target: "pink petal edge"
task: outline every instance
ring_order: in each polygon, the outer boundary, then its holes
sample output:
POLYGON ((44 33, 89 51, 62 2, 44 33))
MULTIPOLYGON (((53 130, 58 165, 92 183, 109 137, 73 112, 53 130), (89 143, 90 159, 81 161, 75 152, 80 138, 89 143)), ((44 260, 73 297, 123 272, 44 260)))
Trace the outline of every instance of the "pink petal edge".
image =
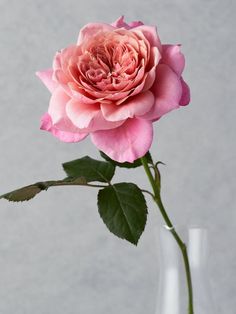
POLYGON ((51 134, 56 137, 60 140, 64 142, 78 142, 82 140, 86 137, 87 137, 88 133, 74 133, 70 132, 62 131, 53 126, 51 116, 47 113, 46 113, 42 116, 41 121, 40 129, 43 130, 53 133, 51 134))
POLYGON ((181 106, 185 106, 189 104, 191 96, 190 98, 190 89, 189 87, 183 79, 181 76, 182 91, 182 95, 180 100, 180 104, 181 106))
POLYGON ((163 45, 162 56, 161 63, 168 65, 171 69, 175 71, 180 77, 185 67, 185 59, 180 49, 180 45, 163 45))
POLYGON ((111 25, 117 28, 121 28, 130 29, 134 28, 138 26, 144 25, 143 22, 139 21, 133 21, 129 23, 127 23, 124 21, 124 17, 122 14, 122 16, 118 18, 115 22, 111 23, 111 25))
POLYGON ((92 104, 81 103, 75 99, 72 99, 67 103, 66 108, 66 113, 69 118, 72 122, 73 124, 79 128, 87 128, 92 120, 99 113, 100 109, 100 105, 96 103, 92 104))
POLYGON ((119 121, 124 120, 128 118, 131 118, 141 116, 148 112, 152 108, 155 99, 153 94, 149 91, 146 91, 135 96, 131 97, 125 102, 120 105, 112 104, 101 104, 101 110, 105 119, 109 121, 119 121))
POLYGON ((54 91, 51 96, 51 98, 49 104, 48 112, 54 124, 58 122, 66 117, 66 112, 65 110, 67 102, 71 99, 70 98, 65 92, 61 86, 58 86, 54 91))
POLYGON ((38 71, 35 73, 36 75, 43 83, 48 89, 51 93, 57 88, 58 85, 59 84, 52 79, 53 73, 53 69, 48 69, 46 70, 38 71))
POLYGON ((77 43, 77 45, 79 45, 85 41, 83 40, 85 40, 94 36, 99 32, 103 31, 104 32, 108 31, 112 31, 116 28, 110 24, 102 23, 88 23, 90 24, 86 24, 80 31, 77 43))

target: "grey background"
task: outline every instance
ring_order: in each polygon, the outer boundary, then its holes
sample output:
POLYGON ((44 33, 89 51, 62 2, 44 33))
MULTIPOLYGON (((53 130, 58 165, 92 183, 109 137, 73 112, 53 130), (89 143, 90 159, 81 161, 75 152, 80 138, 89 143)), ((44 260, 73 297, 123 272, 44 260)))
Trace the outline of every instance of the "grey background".
MULTIPOLYGON (((80 27, 91 21, 111 22, 124 13, 128 21, 138 20, 157 25, 163 43, 182 43, 187 62, 185 78, 191 87, 192 95, 191 105, 166 116, 155 125, 155 138, 152 148, 154 158, 165 162, 167 166, 162 168, 163 184, 163 198, 167 208, 177 225, 190 224, 206 225, 210 232, 210 243, 209 272, 213 293, 221 313, 234 314, 236 306, 235 291, 236 258, 235 239, 236 216, 235 209, 235 122, 236 118, 235 101, 235 52, 235 18, 236 1, 202 0, 116 1, 76 0, 58 1, 0 0, 0 148, 0 194, 38 180, 61 178, 63 174, 60 164, 86 154, 97 156, 97 152, 89 140, 76 144, 64 144, 39 129, 39 118, 48 109, 49 93, 33 74, 36 70, 49 67, 55 51, 76 41, 80 27)), ((99 217, 96 206, 96 191, 83 188, 55 188, 37 197, 32 202, 15 205, 1 200, 0 207, 0 314, 72 314, 79 313, 88 314, 95 313, 154 314, 158 282, 159 247, 156 240, 157 226, 162 224, 162 219, 153 204, 149 201, 149 214, 146 229, 137 248, 111 235, 99 217)), ((132 179, 144 187, 148 186, 143 170, 117 172, 116 181, 132 179)))

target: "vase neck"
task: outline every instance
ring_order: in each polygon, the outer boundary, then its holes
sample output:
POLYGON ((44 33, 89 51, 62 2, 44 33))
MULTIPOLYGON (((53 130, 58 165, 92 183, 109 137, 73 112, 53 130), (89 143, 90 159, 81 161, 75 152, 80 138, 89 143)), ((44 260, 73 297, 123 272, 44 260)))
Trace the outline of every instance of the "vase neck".
MULTIPOLYGON (((207 236, 207 230, 203 228, 193 227, 186 229, 181 228, 179 230, 182 234, 185 242, 187 246, 189 259, 190 264, 191 268, 199 268, 207 266, 208 241, 207 236)), ((170 231, 164 225, 161 229, 160 234, 161 258, 161 263, 167 267, 173 267, 177 265, 182 262, 182 257, 178 246, 170 231)))
MULTIPOLYGON (((178 246, 170 230, 163 226, 160 231, 160 263, 158 305, 156 314, 187 314, 187 296, 186 275, 184 269, 183 259, 178 246)), ((216 314, 215 308, 212 300, 208 276, 207 263, 208 241, 207 230, 202 228, 193 227, 189 228, 176 228, 187 246, 193 286, 194 314, 216 314)))

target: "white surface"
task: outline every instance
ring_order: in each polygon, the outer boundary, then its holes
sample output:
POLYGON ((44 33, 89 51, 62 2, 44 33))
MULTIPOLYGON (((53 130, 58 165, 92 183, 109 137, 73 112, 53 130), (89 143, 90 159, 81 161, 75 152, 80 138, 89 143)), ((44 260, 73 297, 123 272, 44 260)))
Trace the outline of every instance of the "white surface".
MULTIPOLYGON (((164 162, 168 165, 162 168, 164 202, 176 224, 198 224, 208 226, 211 233, 210 275, 213 292, 222 313, 235 314, 236 303, 235 294, 236 253, 235 246, 236 209, 235 204, 235 123, 236 119, 235 98, 235 16, 236 2, 216 0, 178 0, 141 1, 137 0, 79 1, 0 0, 0 115, 1 119, 0 128, 0 193, 40 180, 64 177, 60 164, 86 154, 96 156, 97 152, 89 140, 79 144, 67 144, 61 143, 48 134, 39 130, 39 117, 47 110, 49 94, 34 75, 35 70, 49 67, 55 51, 76 41, 79 29, 85 24, 92 21, 113 22, 120 14, 125 14, 128 20, 142 20, 148 24, 157 24, 162 41, 166 43, 182 43, 187 62, 185 77, 192 89, 192 101, 189 107, 173 112, 156 123, 155 138, 152 149, 154 158, 164 162)), ((137 248, 112 236, 107 230, 99 217, 96 206, 96 191, 83 188, 56 188, 38 196, 33 202, 16 205, 0 201, 0 314, 107 314, 154 314, 158 279, 158 244, 154 240, 156 231, 155 226, 163 222, 151 201, 146 230, 137 248)), ((143 171, 118 171, 117 180, 132 180, 148 187, 143 171)))

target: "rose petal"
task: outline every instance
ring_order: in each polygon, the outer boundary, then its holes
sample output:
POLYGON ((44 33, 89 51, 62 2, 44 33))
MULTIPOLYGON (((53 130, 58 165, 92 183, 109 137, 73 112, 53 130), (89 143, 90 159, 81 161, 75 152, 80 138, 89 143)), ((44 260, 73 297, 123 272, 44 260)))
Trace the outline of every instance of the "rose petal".
POLYGON ((100 110, 99 112, 91 121, 89 125, 84 131, 89 132, 94 132, 100 130, 108 130, 116 128, 122 125, 125 121, 126 120, 116 121, 114 122, 108 121, 104 118, 102 113, 100 110))
POLYGON ((180 49, 180 45, 164 45, 161 47, 163 47, 161 63, 168 65, 173 70, 174 70, 180 77, 184 69, 185 64, 185 60, 184 56, 181 52, 180 49))
POLYGON ((124 16, 120 16, 115 22, 111 23, 111 25, 117 28, 121 28, 123 27, 127 29, 129 29, 129 27, 127 23, 125 22, 124 21, 124 16))
POLYGON ((153 94, 149 91, 142 93, 130 98, 125 102, 120 105, 112 104, 101 104, 101 108, 104 118, 109 121, 118 121, 143 115, 149 111, 153 105, 155 99, 153 94))
POLYGON ((190 100, 190 91, 189 87, 183 79, 181 76, 182 90, 182 95, 180 101, 180 103, 178 103, 182 106, 185 106, 189 104, 190 100))
POLYGON ((57 88, 58 84, 52 79, 53 73, 53 69, 46 69, 48 70, 37 71, 36 74, 39 78, 41 80, 51 93, 57 88))
POLYGON ((123 28, 121 27, 128 29, 129 29, 139 26, 144 25, 143 22, 139 21, 134 21, 130 23, 127 24, 124 20, 124 16, 120 16, 122 17, 119 17, 116 21, 111 24, 113 26, 119 28, 123 28))
POLYGON ((79 45, 81 44, 89 38, 93 37, 94 36, 99 32, 103 32, 112 31, 116 29, 117 28, 109 24, 103 23, 90 23, 86 25, 80 30, 80 31, 77 43, 77 45, 79 45))
POLYGON ((137 118, 129 119, 121 126, 112 130, 100 131, 95 132, 91 134, 91 139, 97 148, 102 151, 106 154, 111 158, 119 162, 132 162, 137 159, 145 155, 149 149, 151 145, 153 137, 153 129, 151 121, 149 121, 137 118))
POLYGON ((52 119, 53 123, 54 124, 58 122, 66 116, 65 108, 66 104, 70 99, 68 95, 64 92, 63 88, 59 86, 55 90, 52 94, 50 101, 49 106, 48 112, 52 119))
POLYGON ((180 79, 174 71, 166 65, 162 64, 157 66, 156 80, 151 90, 154 94, 155 98, 155 103, 150 112, 144 115, 143 118, 153 120, 159 119, 162 116, 168 112, 179 107, 179 104, 182 93, 182 88, 180 79))
POLYGON ((47 113, 45 113, 41 118, 40 124, 40 128, 41 130, 50 131, 50 130, 52 126, 52 121, 51 116, 47 113))
POLYGON ((72 46, 67 47, 56 53, 54 57, 53 64, 53 79, 59 83, 60 84, 66 84, 71 81, 73 81, 73 79, 70 74, 68 70, 69 63, 78 61, 77 60, 77 58, 82 52, 80 47, 75 45, 70 45, 72 46))
POLYGON ((80 129, 80 131, 87 132, 93 132, 99 130, 113 129, 123 124, 124 120, 122 121, 118 121, 114 122, 108 121, 104 118, 101 112, 99 104, 95 104, 91 105, 78 103, 78 101, 74 99, 70 101, 69 101, 66 107, 66 111, 68 118, 72 121, 74 125, 80 129))
POLYGON ((156 46, 161 54, 162 52, 162 46, 157 32, 157 28, 154 26, 143 25, 136 27, 132 29, 132 31, 137 33, 138 35, 140 31, 145 37, 147 39, 151 46, 156 46))
POLYGON ((142 89, 143 91, 144 92, 150 89, 154 83, 155 82, 156 74, 156 69, 155 67, 151 69, 147 74, 145 79, 144 80, 144 84, 142 89))
POLYGON ((131 29, 139 26, 143 25, 145 24, 141 21, 133 21, 129 23, 128 24, 131 29))
POLYGON ((155 80, 156 76, 156 68, 161 58, 161 55, 159 51, 156 47, 152 47, 151 50, 151 59, 153 60, 153 64, 151 65, 151 69, 147 74, 147 75, 145 79, 145 83, 143 87, 143 91, 149 90, 152 86, 155 80))
POLYGON ((117 101, 116 102, 117 104, 121 104, 123 102, 131 96, 134 96, 140 93, 148 90, 153 84, 155 80, 156 76, 156 68, 160 59, 161 56, 158 49, 156 47, 152 47, 151 52, 153 58, 154 56, 153 63, 153 64, 150 71, 144 75, 144 79, 138 85, 132 89, 131 88, 131 92, 126 96, 124 94, 124 97, 117 101))
POLYGON ((84 131, 75 126, 72 122, 68 117, 66 111, 66 106, 70 99, 68 96, 61 87, 58 87, 53 93, 51 97, 48 112, 52 121, 52 125, 61 131, 67 131, 71 133, 79 133, 84 131))
POLYGON ((89 104, 81 103, 75 99, 72 99, 67 103, 66 108, 66 113, 69 118, 72 122, 75 125, 79 128, 87 128, 89 125, 92 119, 99 113, 100 109, 100 105, 96 103, 92 104, 89 104))
POLYGON ((70 83, 68 83, 68 87, 70 88, 71 95, 74 97, 80 102, 88 104, 92 104, 94 103, 94 99, 92 99, 84 95, 86 93, 83 90, 78 88, 74 82, 70 83))
POLYGON ((44 114, 41 120, 41 124, 40 129, 51 132, 52 134, 53 135, 61 140, 61 141, 66 142, 78 142, 84 139, 88 134, 86 133, 74 133, 60 130, 52 124, 52 120, 50 115, 47 113, 45 114, 44 114))

